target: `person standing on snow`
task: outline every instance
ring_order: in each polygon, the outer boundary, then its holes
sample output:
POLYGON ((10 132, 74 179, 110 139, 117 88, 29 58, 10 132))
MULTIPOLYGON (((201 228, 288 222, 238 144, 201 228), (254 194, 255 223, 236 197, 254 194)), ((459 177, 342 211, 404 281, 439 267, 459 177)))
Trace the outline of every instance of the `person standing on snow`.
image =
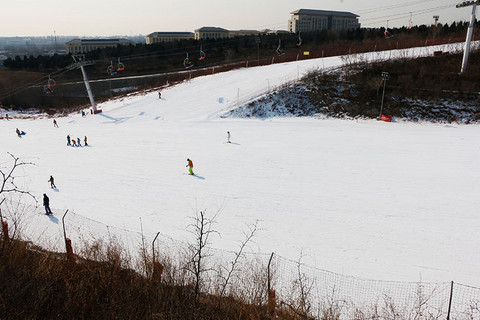
POLYGON ((51 188, 53 189, 57 188, 56 187, 54 183, 54 179, 52 175, 51 175, 48 181, 51 183, 51 188))
POLYGON ((85 146, 88 146, 87 139, 86 135, 84 138, 84 142, 85 146))
POLYGON ((188 159, 187 158, 187 162, 188 162, 186 166, 187 167, 189 167, 189 173, 190 175, 194 175, 193 170, 193 164, 192 160, 188 159))
POLYGON ((80 138, 77 138, 77 146, 81 146, 80 138))
POLYGON ((49 199, 47 195, 45 193, 43 196, 43 204, 45 208, 46 214, 47 215, 52 214, 52 212, 49 206, 49 199))
POLYGON ((71 139, 69 135, 67 135, 67 145, 70 146, 71 144, 71 139))
POLYGON ((230 139, 231 137, 231 135, 229 131, 227 131, 227 143, 231 143, 230 139))
POLYGON ((55 119, 53 121, 54 127, 58 127, 57 128, 59 127, 55 119))

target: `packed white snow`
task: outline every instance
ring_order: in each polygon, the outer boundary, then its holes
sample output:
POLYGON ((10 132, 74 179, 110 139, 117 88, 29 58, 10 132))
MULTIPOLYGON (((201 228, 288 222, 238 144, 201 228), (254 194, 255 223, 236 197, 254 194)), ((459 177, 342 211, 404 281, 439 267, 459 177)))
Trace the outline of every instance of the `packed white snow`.
MULTIPOLYGON (((273 252, 296 261, 303 254, 302 263, 351 276, 382 280, 439 282, 452 281, 480 287, 479 213, 480 203, 480 125, 471 125, 398 122, 360 121, 313 118, 227 119, 219 117, 240 103, 313 70, 342 65, 342 58, 332 57, 237 70, 198 78, 162 90, 162 99, 154 92, 135 95, 99 104, 104 113, 82 117, 79 113, 57 119, 60 128, 54 128, 52 118, 0 120, 0 164, 3 171, 13 163, 7 152, 36 165, 22 167, 16 174, 21 187, 31 191, 40 202, 36 212, 22 222, 30 225, 31 239, 49 239, 49 234, 61 232, 61 218, 66 209, 84 217, 108 225, 143 232, 149 236, 159 232, 179 240, 190 240, 193 236, 186 230, 196 211, 205 210, 210 217, 218 213, 215 228, 222 235, 213 239, 211 247, 236 251, 246 226, 258 222, 259 229, 250 248, 256 252, 273 252), (66 135, 82 140, 88 136, 89 147, 66 147, 66 135), (41 200, 43 193, 48 194, 55 219, 44 215, 41 200), (193 159, 195 176, 188 175, 187 158, 193 159), (54 176, 58 190, 50 189, 48 178, 54 176), (15 132, 16 127, 28 133, 19 139, 15 132), (231 133, 231 143, 227 143, 227 130, 231 133)), ((427 54, 439 48, 409 50, 413 54, 427 54)))

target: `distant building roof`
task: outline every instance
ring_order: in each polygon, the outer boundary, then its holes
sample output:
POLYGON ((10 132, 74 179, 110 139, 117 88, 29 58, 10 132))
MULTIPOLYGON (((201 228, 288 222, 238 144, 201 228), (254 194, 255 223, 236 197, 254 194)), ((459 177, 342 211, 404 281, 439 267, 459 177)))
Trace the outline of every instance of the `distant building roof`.
POLYGON ((146 35, 149 37, 154 36, 192 36, 195 34, 191 32, 170 32, 166 31, 168 32, 154 32, 150 34, 146 35))
POLYGON ((305 14, 320 15, 339 16, 347 16, 358 17, 360 16, 350 12, 337 11, 323 10, 304 9, 300 9, 295 11, 291 12, 291 14, 305 14))
POLYGON ((118 38, 114 39, 108 38, 110 39, 74 39, 67 42, 66 43, 66 44, 77 43, 103 43, 107 42, 118 43, 122 42, 123 43, 132 43, 133 45, 133 41, 126 39, 122 38, 118 38))
POLYGON ((229 31, 223 28, 217 27, 203 27, 198 29, 194 30, 197 32, 229 32, 229 31))

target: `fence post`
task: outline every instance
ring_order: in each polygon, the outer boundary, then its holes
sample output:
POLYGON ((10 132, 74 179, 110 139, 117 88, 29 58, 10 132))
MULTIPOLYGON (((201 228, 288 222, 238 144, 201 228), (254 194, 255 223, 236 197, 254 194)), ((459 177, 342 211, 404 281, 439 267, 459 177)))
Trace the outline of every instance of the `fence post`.
POLYGON ((450 296, 448 309, 447 316, 447 320, 450 320, 450 316, 452 300, 453 296, 453 289, 454 283, 455 282, 451 281, 451 285, 450 296))
POLYGON ((2 221, 2 225, 4 237, 4 240, 7 241, 9 240, 8 225, 8 223, 6 221, 2 221))
POLYGON ((271 288, 271 278, 270 267, 273 257, 274 253, 272 251, 267 267, 267 285, 268 289, 267 296, 268 297, 267 308, 271 316, 273 316, 275 312, 276 301, 275 290, 271 288))
POLYGON ((152 263, 153 268, 152 275, 152 279, 157 279, 161 280, 162 272, 163 274, 164 267, 161 263, 156 261, 155 252, 155 242, 160 233, 161 232, 158 232, 155 237, 152 243, 152 263))
POLYGON ((65 212, 65 213, 62 218, 62 222, 64 234, 64 238, 66 247, 66 251, 67 259, 69 262, 73 262, 74 260, 73 251, 71 243, 71 239, 67 238, 66 233, 65 223, 64 220, 69 210, 67 209, 65 212))

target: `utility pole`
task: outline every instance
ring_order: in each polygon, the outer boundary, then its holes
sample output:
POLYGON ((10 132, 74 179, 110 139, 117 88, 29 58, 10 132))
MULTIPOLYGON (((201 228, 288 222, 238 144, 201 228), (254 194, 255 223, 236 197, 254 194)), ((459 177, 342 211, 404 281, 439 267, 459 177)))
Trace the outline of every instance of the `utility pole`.
POLYGON ((382 72, 383 86, 383 91, 382 95, 381 108, 379 117, 381 120, 383 112, 383 108, 385 92, 386 81, 387 81, 389 77, 389 73, 387 72, 382 72))
POLYGON ((68 67, 72 69, 76 68, 80 68, 82 72, 83 78, 88 95, 93 109, 94 114, 100 113, 103 111, 101 110, 96 108, 96 106, 91 88, 90 87, 86 73, 84 69, 84 66, 88 65, 92 65, 93 63, 85 60, 85 55, 73 55, 72 57, 74 61, 74 63, 68 67))
POLYGON ((432 43, 434 46, 435 42, 435 39, 437 26, 439 18, 438 14, 433 16, 434 21, 433 30, 433 38, 432 43))
POLYGON ((57 41, 56 32, 54 29, 54 52, 56 55, 57 51, 57 41))
POLYGON ((475 0, 471 1, 465 1, 456 5, 457 8, 467 7, 468 6, 472 6, 472 10, 471 17, 468 28, 465 45, 464 52, 461 69, 460 74, 462 74, 466 71, 468 58, 470 50, 470 46, 473 33, 476 11, 476 6, 479 2, 479 0, 475 0))
POLYGON ((258 66, 260 65, 259 56, 259 45, 261 41, 259 37, 257 36, 255 39, 255 40, 257 47, 257 62, 258 66))

